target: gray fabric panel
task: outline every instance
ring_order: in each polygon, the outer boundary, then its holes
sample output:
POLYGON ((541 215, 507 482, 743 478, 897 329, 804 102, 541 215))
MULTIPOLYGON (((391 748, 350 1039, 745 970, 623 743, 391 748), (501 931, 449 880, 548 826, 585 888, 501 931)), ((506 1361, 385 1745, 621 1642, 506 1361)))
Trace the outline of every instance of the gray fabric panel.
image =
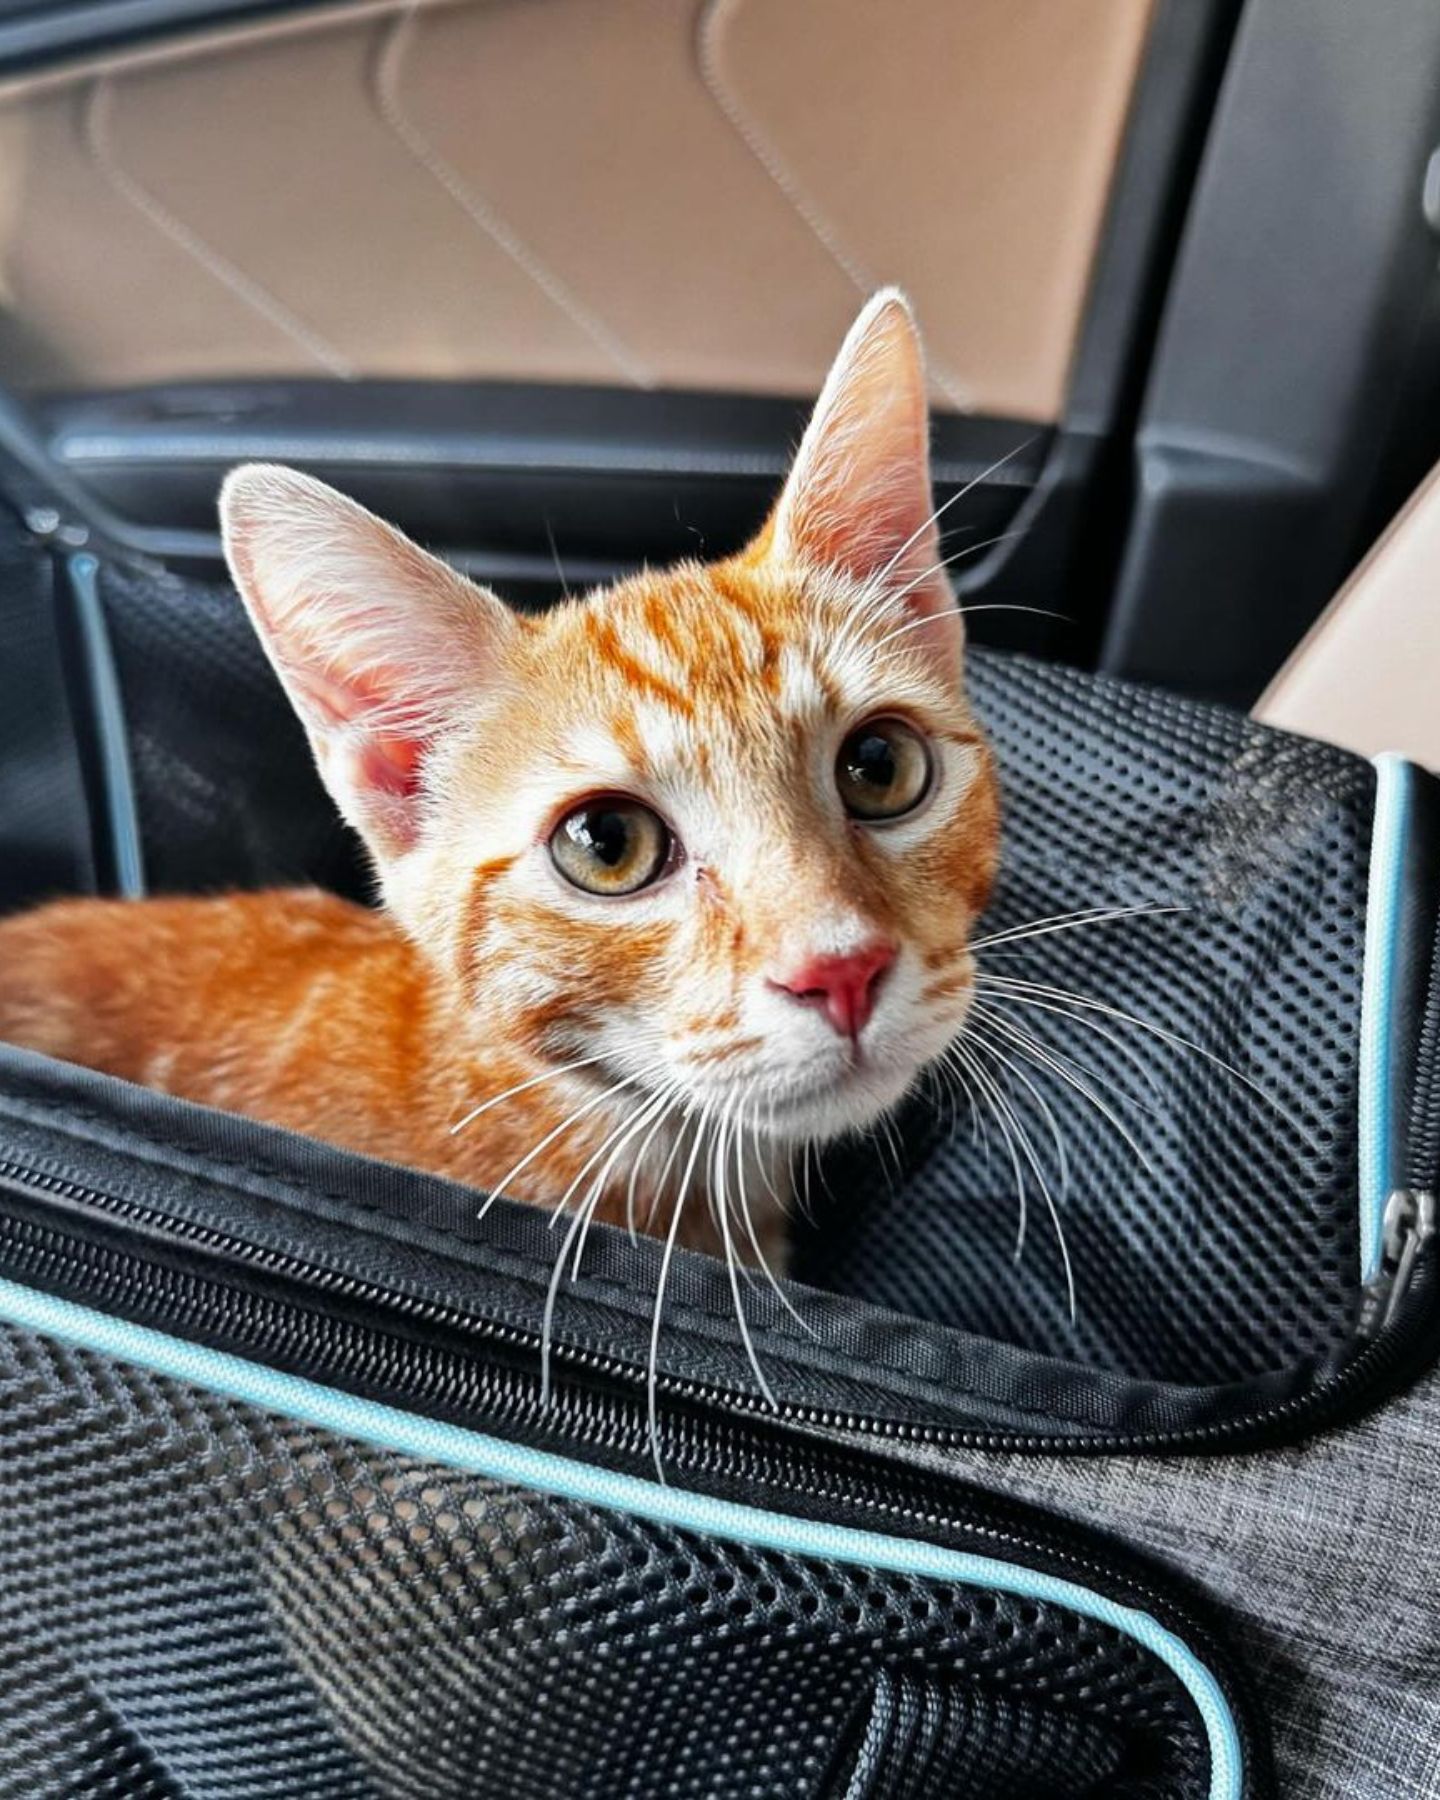
POLYGON ((1359 1424, 1296 1449, 1218 1459, 1055 1459, 933 1452, 929 1460, 980 1485, 1051 1507, 1152 1553, 1184 1573, 1224 1606, 1272 1721, 1282 1800, 1440 1800, 1440 1376, 1432 1373, 1420 1387, 1359 1424))

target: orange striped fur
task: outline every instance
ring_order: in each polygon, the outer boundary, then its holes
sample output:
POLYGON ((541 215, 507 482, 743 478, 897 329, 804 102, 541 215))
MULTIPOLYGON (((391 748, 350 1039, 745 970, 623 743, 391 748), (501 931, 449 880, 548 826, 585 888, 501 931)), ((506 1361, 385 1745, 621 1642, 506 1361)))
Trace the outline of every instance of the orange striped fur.
MULTIPOLYGON (((841 353, 772 519, 746 553, 641 575, 533 618, 515 615, 322 484, 281 469, 242 469, 229 481, 222 506, 232 570, 334 794, 372 852, 385 907, 373 912, 314 891, 53 905, 0 924, 0 1036, 163 1090, 488 1188, 540 1146, 506 1191, 542 1204, 594 1194, 598 1217, 668 1229, 687 1162, 696 1195, 744 1169, 761 1242, 778 1248, 785 1162, 797 1144, 867 1124, 895 1103, 962 1026, 972 986, 968 938, 996 871, 999 814, 991 758, 962 692, 960 622, 942 572, 930 509, 923 374, 909 309, 892 293, 867 307, 841 353), (679 840, 675 867, 643 892, 601 899, 566 884, 547 850, 552 829, 579 800, 630 795, 654 809, 679 840), (847 816, 836 793, 836 751, 854 725, 880 715, 908 722, 932 747, 934 790, 913 814, 878 829, 847 816), (880 939, 896 951, 865 1028, 849 1039, 779 985, 794 966, 880 939), (690 1157, 700 1120, 733 1119, 734 1138, 690 1157)), ((692 1199, 676 1238, 715 1247, 713 1209, 692 1199)))

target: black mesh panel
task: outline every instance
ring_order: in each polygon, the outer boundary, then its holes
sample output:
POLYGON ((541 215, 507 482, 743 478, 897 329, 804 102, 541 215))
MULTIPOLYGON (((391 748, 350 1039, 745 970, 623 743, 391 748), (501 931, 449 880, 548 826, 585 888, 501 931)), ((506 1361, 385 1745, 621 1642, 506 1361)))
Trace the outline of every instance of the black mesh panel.
POLYGON ((1067 1611, 993 1593, 743 1548, 387 1454, 9 1328, 0 1334, 0 1459, 16 1527, 0 1542, 0 1792, 29 1800, 188 1796, 190 1800, 578 1800, 841 1796, 1032 1800, 1204 1793, 1206 1756, 1197 1716, 1173 1676, 1128 1638, 1067 1611))
POLYGON ((931 1082, 901 1120, 898 1159, 886 1144, 836 1159, 798 1270, 806 1279, 951 1325, 1132 1374, 1185 1382, 1228 1382, 1326 1352, 1344 1339, 1353 1323, 1357 1267, 1357 1046, 1373 775, 1361 760, 1171 696, 1012 659, 975 657, 972 683, 1001 755, 1006 807, 1004 874, 981 935, 1089 908, 1179 908, 1068 928, 978 951, 982 971, 1034 986, 982 989, 966 1097, 955 1083, 931 1082), (1020 1136, 1032 1146, 1073 1261, 1078 1316, 1071 1326, 1057 1231, 1020 1136), (1024 1243, 1017 1258, 1021 1185, 1026 1195, 1024 1243))

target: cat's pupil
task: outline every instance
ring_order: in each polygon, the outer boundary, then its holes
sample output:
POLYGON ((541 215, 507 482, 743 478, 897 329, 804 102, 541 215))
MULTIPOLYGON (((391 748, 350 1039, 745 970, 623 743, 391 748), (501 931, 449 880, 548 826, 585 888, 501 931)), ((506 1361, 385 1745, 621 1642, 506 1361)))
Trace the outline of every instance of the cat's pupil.
POLYGON ((580 845, 608 867, 615 868, 624 861, 630 846, 630 823, 624 816, 614 811, 596 810, 578 815, 571 825, 572 834, 580 845))
POLYGON ((882 790, 892 787, 896 779, 896 761, 893 747, 886 738, 871 734, 863 737, 852 747, 851 772, 854 777, 882 790))

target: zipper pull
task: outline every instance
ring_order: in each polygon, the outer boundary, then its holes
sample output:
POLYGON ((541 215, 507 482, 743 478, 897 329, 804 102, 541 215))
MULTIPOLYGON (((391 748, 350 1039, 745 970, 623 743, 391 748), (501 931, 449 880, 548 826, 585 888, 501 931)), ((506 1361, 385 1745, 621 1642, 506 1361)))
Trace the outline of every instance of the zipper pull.
POLYGON ((1358 1328, 1360 1336, 1373 1337, 1390 1325, 1407 1292, 1420 1251, 1437 1233, 1437 1199, 1430 1190, 1397 1189, 1390 1194, 1385 1207, 1382 1267, 1364 1287, 1358 1328))

